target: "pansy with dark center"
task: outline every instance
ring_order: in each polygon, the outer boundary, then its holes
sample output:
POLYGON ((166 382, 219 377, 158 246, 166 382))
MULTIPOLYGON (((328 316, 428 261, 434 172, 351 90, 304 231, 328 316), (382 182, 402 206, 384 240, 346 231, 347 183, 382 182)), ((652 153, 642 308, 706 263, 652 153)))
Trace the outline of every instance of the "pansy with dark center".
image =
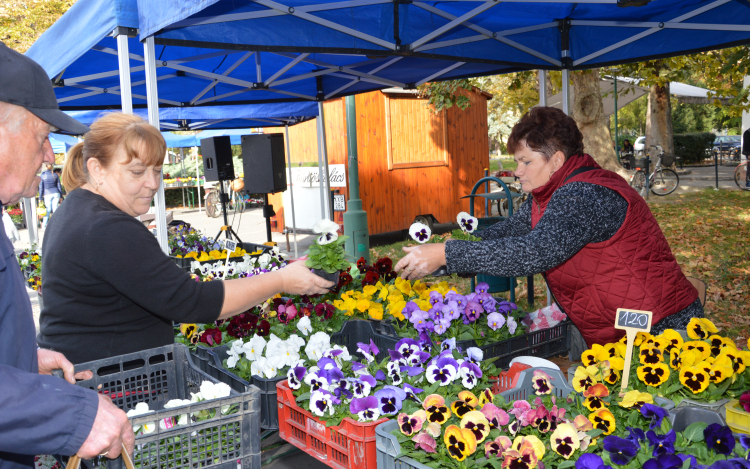
POLYGON ((353 380, 352 385, 352 391, 353 395, 357 398, 361 398, 369 396, 371 390, 377 385, 375 378, 370 375, 364 374, 353 380))
POLYGON ((317 370, 311 372, 306 375, 304 379, 306 384, 310 387, 312 392, 323 389, 323 390, 327 389, 330 383, 325 377, 324 374, 325 372, 321 370, 317 370))
POLYGON ((663 358, 662 350, 654 347, 641 347, 639 354, 640 360, 642 364, 656 364, 662 362, 663 358))
POLYGON ((429 238, 430 236, 425 228, 422 228, 414 233, 414 235, 420 243, 421 242, 426 242, 429 238))
POLYGON ((388 375, 391 380, 392 384, 397 386, 402 384, 403 380, 401 375, 401 371, 398 362, 392 361, 387 364, 388 375))
POLYGON ((459 367, 459 374, 462 380, 463 386, 468 389, 473 389, 477 382, 482 376, 482 372, 478 365, 468 361, 464 361, 459 367))
POLYGON ((420 349, 424 352, 430 353, 432 349, 433 343, 429 333, 425 331, 420 331, 419 335, 418 342, 420 349))
POLYGON ((637 375, 640 380, 647 385, 656 387, 664 383, 669 379, 670 373, 669 367, 663 363, 655 363, 657 364, 644 365, 637 368, 637 375))
POLYGON ((376 392, 375 396, 378 400, 378 404, 381 415, 394 415, 401 409, 403 400, 406 398, 406 393, 401 389, 394 386, 385 386, 384 388, 376 392))
POLYGON ((291 389, 299 389, 301 386, 302 380, 306 374, 307 370, 301 363, 290 368, 287 374, 288 384, 291 389))
POLYGON ((639 445, 628 439, 622 438, 612 435, 605 437, 603 441, 604 449, 610 453, 610 458, 613 463, 619 465, 626 465, 635 457, 639 450, 639 445))
MULTIPOLYGON (((643 469, 681 469, 684 463, 682 459, 676 455, 672 454, 662 454, 657 457, 651 459, 647 461, 643 464, 643 469)), ((712 464, 711 469, 715 468, 712 464)))
POLYGON ((447 339, 442 341, 440 345, 441 346, 441 350, 446 351, 452 350, 456 348, 456 339, 454 336, 453 338, 447 339))
POLYGON ((356 414, 361 422, 370 421, 374 421, 378 419, 380 415, 377 403, 377 398, 374 396, 368 396, 368 397, 352 399, 350 403, 350 411, 352 414, 356 414))
POLYGON ((537 428, 541 433, 546 433, 552 430, 552 426, 549 417, 549 411, 543 406, 541 406, 535 409, 530 417, 532 427, 537 428))
POLYGON ((646 434, 646 436, 650 446, 654 447, 652 454, 655 457, 661 454, 672 454, 676 451, 674 446, 676 439, 676 434, 674 430, 670 430, 670 432, 664 435, 658 435, 653 430, 649 430, 646 434))
POLYGON ((473 217, 462 217, 460 220, 461 226, 463 230, 469 233, 471 233, 476 229, 475 220, 477 220, 473 217))
POLYGON ((549 374, 540 369, 535 369, 532 380, 532 384, 535 390, 535 394, 539 395, 543 395, 550 394, 553 388, 550 383, 552 379, 549 374))
POLYGON ((576 450, 580 448, 580 441, 577 432, 573 426, 569 424, 561 424, 550 437, 550 443, 552 450, 567 459, 571 457, 576 450))
POLYGON ((469 412, 473 411, 475 409, 470 405, 462 400, 458 399, 451 404, 451 410, 457 417, 461 418, 469 412))
POLYGON ((335 398, 331 393, 323 389, 318 389, 311 393, 309 408, 312 413, 320 417, 324 416, 327 410, 331 416, 334 411, 333 405, 340 403, 339 399, 335 398))
POLYGON ((473 411, 466 413, 463 417, 460 423, 460 428, 464 428, 469 430, 473 433, 477 443, 481 443, 489 435, 491 428, 489 423, 483 414, 479 411, 473 410, 473 411))
POLYGON ((469 301, 464 311, 464 324, 470 324, 478 320, 481 315, 484 311, 480 304, 474 301, 469 301))
POLYGON ((703 431, 707 447, 718 454, 729 455, 733 451, 736 444, 734 437, 730 428, 717 423, 709 425, 703 431))
POLYGON ((680 371, 680 382, 695 394, 702 392, 707 389, 710 382, 709 375, 703 370, 697 367, 683 367, 680 371))
POLYGON ((351 384, 348 380, 342 379, 335 384, 333 392, 335 396, 339 399, 343 398, 350 399, 354 396, 350 388, 351 384))
POLYGON ((609 410, 605 409, 599 409, 599 410, 589 415, 589 420, 593 423, 594 428, 599 429, 603 431, 605 435, 609 435, 614 432, 616 426, 616 422, 613 414, 609 410))
POLYGON ((661 407, 657 405, 646 403, 641 407, 640 411, 642 415, 646 418, 651 420, 649 428, 653 429, 660 426, 662 422, 663 418, 668 416, 669 412, 661 407))
POLYGON ((452 383, 459 375, 459 367, 458 362, 449 356, 439 356, 434 359, 427 368, 425 373, 427 381, 431 384, 438 383, 445 385, 452 383))
POLYGON ((487 419, 492 428, 499 428, 505 425, 509 422, 509 416, 506 411, 496 406, 491 402, 487 402, 482 406, 481 411, 487 419))
POLYGON ((449 455, 453 458, 459 461, 465 460, 467 456, 473 454, 476 449, 476 440, 473 433, 470 430, 462 429, 454 425, 452 425, 445 429, 444 439, 449 455))
POLYGON ((397 419, 401 432, 405 435, 410 436, 420 431, 426 418, 426 414, 424 410, 419 410, 411 415, 409 415, 402 413, 398 415, 397 419))
POLYGON ((425 391, 424 390, 411 385, 407 383, 403 383, 403 389, 406 394, 406 398, 413 400, 421 404, 422 402, 418 395, 425 391))

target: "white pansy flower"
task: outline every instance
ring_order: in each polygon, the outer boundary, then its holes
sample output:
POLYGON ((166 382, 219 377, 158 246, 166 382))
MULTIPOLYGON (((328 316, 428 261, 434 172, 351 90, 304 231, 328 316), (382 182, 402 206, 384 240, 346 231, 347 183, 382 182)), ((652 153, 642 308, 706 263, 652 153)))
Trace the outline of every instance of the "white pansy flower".
POLYGON ((277 340, 270 342, 266 350, 266 357, 271 364, 280 369, 293 364, 300 359, 300 355, 294 344, 285 341, 277 340))
POLYGON ((469 233, 473 233, 477 229, 478 223, 478 219, 466 212, 460 212, 457 217, 457 222, 459 226, 464 232, 469 233))
POLYGON ((203 381, 200 386, 200 393, 204 400, 208 400, 217 399, 227 397, 230 395, 231 389, 226 383, 213 383, 209 381, 203 381))
POLYGON ((338 238, 338 234, 335 232, 330 232, 328 233, 324 233, 318 237, 316 241, 318 245, 324 245, 329 244, 335 242, 338 238))
MULTIPOLYGON (((126 414, 129 418, 138 416, 154 412, 153 410, 150 410, 148 404, 142 402, 136 404, 135 408, 129 410, 126 414)), ((141 425, 133 425, 133 432, 138 433, 140 432, 144 434, 152 433, 155 429, 155 422, 148 422, 141 425)))
POLYGON ((414 223, 410 226, 409 233, 412 238, 419 243, 422 244, 426 243, 430 238, 431 234, 431 230, 426 224, 418 223, 414 223))
POLYGON ((313 232, 318 233, 336 233, 339 229, 339 225, 336 223, 328 219, 322 219, 316 223, 313 227, 313 232))
POLYGON ((240 358, 240 355, 236 354, 231 351, 230 351, 228 355, 227 362, 227 367, 231 369, 235 368, 240 358))
POLYGON ((264 253, 258 257, 258 263, 259 267, 263 269, 264 268, 271 262, 271 257, 268 253, 264 253))
POLYGON ((277 367, 272 364, 269 359, 265 357, 261 357, 257 360, 251 363, 251 375, 258 376, 268 379, 276 377, 277 373, 277 367))
MULTIPOLYGON (((172 418, 162 419, 159 423, 162 430, 168 429, 175 425, 187 425, 188 421, 188 414, 180 414, 177 418, 171 417, 172 418)), ((164 404, 164 409, 173 408, 193 404, 190 400, 177 399, 173 399, 164 404)))
POLYGON ((295 334, 291 334, 287 340, 288 343, 292 344, 295 348, 296 351, 299 351, 301 347, 305 346, 305 340, 295 334))
POLYGON ((352 358, 347 349, 339 345, 334 345, 324 353, 324 356, 330 358, 334 359, 339 367, 343 367, 343 362, 351 362, 352 358), (337 351, 341 351, 338 353, 333 353, 337 351))
POLYGON ((305 348, 305 352, 310 360, 316 362, 321 358, 322 358, 324 353, 331 348, 330 341, 330 336, 322 331, 318 331, 310 337, 307 345, 305 348))
POLYGON ((243 345, 243 348, 246 358, 252 362, 262 357, 263 351, 266 345, 265 339, 255 334, 248 342, 243 345))
POLYGON ((310 319, 308 316, 304 316, 299 320, 297 324, 297 328, 306 336, 308 336, 312 331, 312 327, 310 319))

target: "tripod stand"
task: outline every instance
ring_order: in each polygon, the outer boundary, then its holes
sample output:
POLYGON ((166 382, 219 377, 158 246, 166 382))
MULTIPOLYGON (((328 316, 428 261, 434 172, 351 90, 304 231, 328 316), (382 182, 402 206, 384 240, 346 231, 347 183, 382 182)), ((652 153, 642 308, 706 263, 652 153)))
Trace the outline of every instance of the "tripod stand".
MULTIPOLYGON (((236 233, 228 222, 227 209, 227 205, 229 197, 224 190, 224 180, 219 180, 220 201, 222 206, 222 210, 224 222, 224 226, 221 227, 219 232, 214 239, 218 241, 221 234, 223 230, 227 239, 231 240, 233 236, 241 246, 242 241, 236 233)), ((241 202, 244 203, 244 200, 241 202)))

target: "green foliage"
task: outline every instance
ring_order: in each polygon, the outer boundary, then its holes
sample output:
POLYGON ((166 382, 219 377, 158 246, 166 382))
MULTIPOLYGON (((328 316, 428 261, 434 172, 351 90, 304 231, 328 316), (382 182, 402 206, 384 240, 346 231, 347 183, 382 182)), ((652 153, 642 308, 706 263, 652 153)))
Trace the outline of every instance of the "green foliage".
POLYGON ((684 163, 699 163, 710 154, 713 142, 716 137, 714 133, 703 132, 705 133, 697 133, 674 135, 674 142, 675 154, 682 157, 684 163))
POLYGON ((451 233, 451 237, 452 239, 468 241, 483 241, 480 237, 475 236, 460 229, 454 229, 451 233))
POLYGON ((311 268, 323 270, 331 274, 341 270, 349 270, 351 257, 345 252, 344 244, 348 236, 339 236, 334 242, 322 245, 318 244, 317 240, 312 244, 307 252, 308 258, 305 265, 311 268))
POLYGON ((420 96, 428 98, 428 103, 433 106, 434 112, 438 113, 445 109, 449 109, 455 105, 460 109, 464 110, 470 106, 470 99, 466 94, 461 92, 461 90, 472 90, 472 85, 468 79, 457 80, 445 81, 429 83, 422 85, 418 88, 420 96))

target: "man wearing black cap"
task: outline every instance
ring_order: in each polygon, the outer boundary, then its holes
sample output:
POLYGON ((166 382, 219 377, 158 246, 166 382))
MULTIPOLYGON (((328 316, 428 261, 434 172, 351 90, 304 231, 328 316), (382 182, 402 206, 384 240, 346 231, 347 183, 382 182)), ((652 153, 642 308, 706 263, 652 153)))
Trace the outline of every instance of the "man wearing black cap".
MULTIPOLYGON (((112 458, 118 457, 123 447, 129 452, 133 451, 134 436, 126 415, 102 395, 48 375, 56 368, 64 369, 66 381, 75 383, 73 366, 62 354, 37 348, 31 305, 12 245, 4 234, 0 234, 0 469, 17 469, 33 467, 35 454, 75 454, 88 459, 100 454, 112 458)), ((53 130, 76 134, 86 133, 89 129, 59 110, 52 85, 45 71, 35 62, 0 43, 0 204, 16 203, 21 197, 34 197, 39 183, 36 173, 44 162, 53 163, 55 158, 47 135, 53 130)))

